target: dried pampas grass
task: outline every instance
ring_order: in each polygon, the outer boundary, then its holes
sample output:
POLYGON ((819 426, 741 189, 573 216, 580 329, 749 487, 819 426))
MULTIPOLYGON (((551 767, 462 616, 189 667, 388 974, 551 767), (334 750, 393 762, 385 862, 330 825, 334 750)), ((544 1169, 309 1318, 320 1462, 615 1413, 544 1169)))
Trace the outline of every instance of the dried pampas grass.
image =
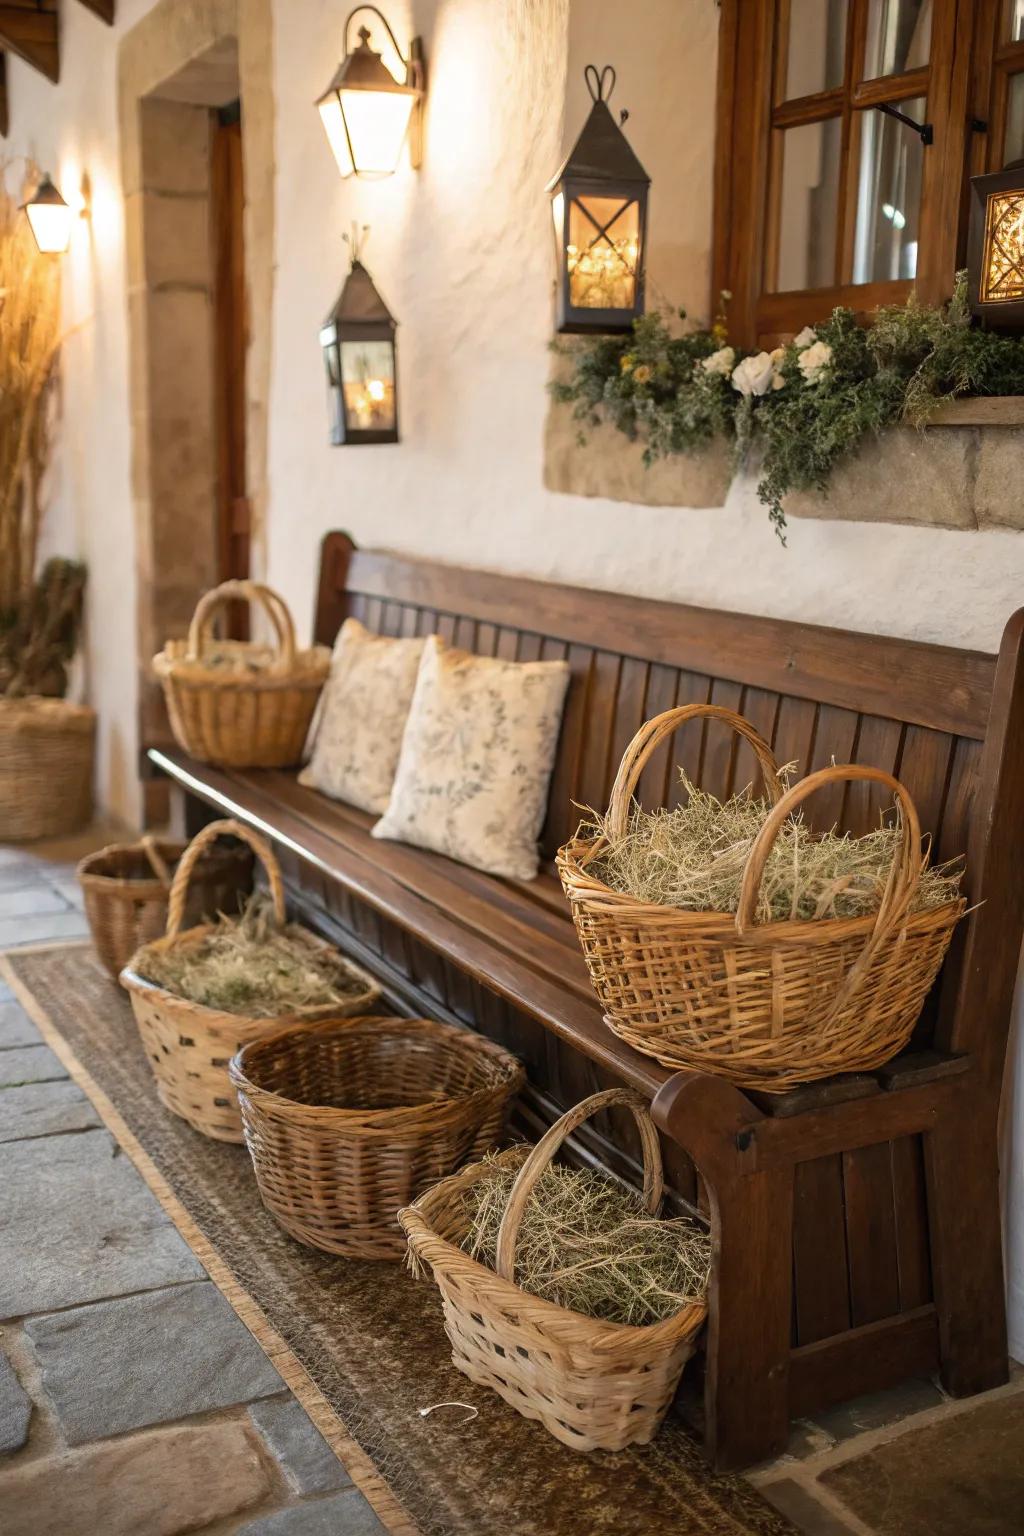
MULTIPOLYGON (((617 891, 646 902, 694 911, 736 912, 743 874, 750 849, 770 810, 769 802, 746 791, 723 801, 695 787, 681 771, 687 801, 675 809, 650 812, 633 805, 624 837, 613 837, 606 817, 592 812, 580 830, 580 836, 603 839, 605 845, 588 865, 589 872, 617 891)), ((785 820, 767 860, 755 912, 758 922, 853 917, 877 912, 901 834, 897 822, 883 820, 877 831, 858 838, 832 830, 821 837, 798 814, 785 820)), ((911 910, 924 910, 957 898, 963 871, 954 864, 925 869, 911 910)))
MULTIPOLYGON (((641 1327, 669 1317, 706 1294, 711 1268, 711 1236, 695 1221, 685 1218, 661 1220, 649 1216, 639 1195, 601 1172, 554 1165, 544 1171, 526 1204, 515 1250, 515 1282, 525 1291, 586 1316, 641 1327)), ((466 1191, 470 1226, 461 1246, 472 1258, 494 1270, 498 1231, 519 1169, 486 1158, 492 1169, 466 1191)))

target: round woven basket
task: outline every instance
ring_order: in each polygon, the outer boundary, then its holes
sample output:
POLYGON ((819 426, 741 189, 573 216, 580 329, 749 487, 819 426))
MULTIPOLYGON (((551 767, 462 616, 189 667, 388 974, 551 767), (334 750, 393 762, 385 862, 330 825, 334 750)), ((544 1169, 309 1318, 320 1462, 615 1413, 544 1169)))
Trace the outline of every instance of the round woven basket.
POLYGON ((348 1258, 399 1259, 407 1247, 397 1223, 397 1210, 466 1161, 500 1144, 508 1102, 524 1082, 524 1072, 515 1057, 471 1031, 423 1019, 363 1017, 304 1025, 245 1046, 231 1064, 230 1076, 238 1094, 246 1136, 263 1202, 286 1231, 304 1243, 348 1258))
MULTIPOLYGON (((103 965, 115 979, 141 946, 159 938, 165 931, 168 912, 168 898, 174 871, 186 848, 186 843, 145 837, 133 844, 112 844, 86 857, 78 864, 77 873, 95 948, 103 965)), ((183 922, 191 928, 222 913, 230 915, 238 910, 238 897, 252 888, 252 853, 249 847, 206 847, 192 874, 183 922)))
MULTIPOLYGON (((181 932, 190 879, 202 853, 216 837, 227 833, 246 842, 266 870, 277 924, 285 924, 284 892, 279 866, 268 844, 241 822, 227 820, 210 823, 193 840, 180 861, 171 886, 165 936, 139 950, 119 977, 128 992, 143 1046, 155 1076, 160 1101, 197 1130, 214 1139, 242 1143, 244 1136, 237 1098, 228 1076, 229 1059, 246 1043, 278 1032, 284 1024, 365 1012, 379 997, 379 987, 372 977, 347 960, 345 966, 361 989, 348 1000, 268 1018, 258 1018, 212 1008, 183 998, 146 980, 141 973, 147 955, 174 947, 197 946, 213 928, 209 923, 181 932)), ((313 933, 302 931, 302 940, 313 950, 337 952, 313 933)), ((289 926, 290 935, 299 936, 295 925, 289 926)))
POLYGON ((859 765, 832 766, 813 773, 782 795, 770 749, 747 722, 725 709, 708 705, 671 710, 644 725, 625 752, 611 794, 607 823, 614 839, 626 830, 633 791, 651 754, 684 722, 708 717, 723 720, 754 747, 773 806, 747 857, 737 914, 689 911, 645 902, 610 888, 591 868, 600 860, 605 840, 574 838, 559 851, 558 866, 592 981, 612 1031, 668 1067, 711 1071, 744 1087, 776 1092, 837 1074, 874 1070, 905 1048, 965 905, 962 898, 917 912, 911 910, 926 863, 916 809, 906 789, 887 772, 859 765), (758 891, 766 860, 785 819, 819 788, 847 780, 872 781, 891 790, 899 806, 902 833, 878 912, 855 918, 755 922, 758 891))
POLYGON ((248 581, 227 581, 205 595, 197 605, 186 641, 169 641, 152 665, 162 684, 172 728, 180 747, 199 761, 234 767, 287 767, 299 762, 316 706, 330 663, 330 651, 322 645, 298 651, 292 617, 284 599, 267 587, 248 581), (259 604, 268 617, 276 635, 276 647, 211 638, 214 617, 235 599, 259 604))
POLYGON ((644 1200, 652 1218, 657 1216, 663 1196, 663 1174, 657 1133, 643 1099, 625 1089, 611 1089, 587 1099, 563 1116, 533 1149, 514 1148, 499 1155, 497 1164, 520 1168, 499 1229, 495 1272, 470 1257, 460 1246, 468 1230, 469 1192, 478 1181, 491 1177, 494 1164, 474 1164, 440 1183, 398 1214, 416 1264, 430 1269, 440 1290, 453 1364, 475 1383, 491 1388, 526 1418, 538 1420, 560 1441, 576 1450, 614 1450, 651 1441, 663 1420, 707 1313, 706 1301, 697 1299, 670 1318, 642 1327, 593 1319, 523 1291, 514 1281, 514 1254, 520 1223, 532 1190, 568 1134, 594 1113, 618 1103, 631 1108, 640 1132, 644 1157, 644 1200))
POLYGON ((67 835, 87 826, 92 814, 92 793, 96 716, 92 709, 60 699, 30 697, 21 699, 0 699, 0 841, 23 841, 67 835))

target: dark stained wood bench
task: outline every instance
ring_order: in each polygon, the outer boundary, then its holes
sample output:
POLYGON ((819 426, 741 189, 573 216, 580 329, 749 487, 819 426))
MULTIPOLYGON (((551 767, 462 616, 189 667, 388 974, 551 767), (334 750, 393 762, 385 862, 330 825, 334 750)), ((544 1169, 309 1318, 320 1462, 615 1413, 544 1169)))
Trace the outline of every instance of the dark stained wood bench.
MULTIPOLYGON (((995 1131, 1011 1001, 1024 922, 1024 733, 1023 612, 1011 618, 998 656, 551 585, 356 549, 344 534, 330 534, 322 551, 315 638, 330 644, 347 614, 385 635, 438 634, 470 650, 515 659, 568 657, 572 679, 542 844, 547 867, 535 883, 505 883, 420 850, 369 839, 369 817, 298 786, 294 773, 215 770, 171 751, 152 751, 153 764, 177 783, 186 831, 225 811, 261 828, 275 841, 293 898, 305 917, 378 973, 396 1006, 471 1025, 516 1050, 530 1073, 518 1124, 531 1135, 588 1092, 624 1082, 652 1098, 675 1199, 709 1214, 717 1248, 704 1377, 708 1452, 719 1466, 744 1465, 782 1449, 790 1418, 936 1368, 953 1395, 976 1393, 1008 1377, 995 1131), (643 720, 677 703, 719 702, 745 714, 772 742, 777 758, 809 771, 833 760, 866 762, 895 772, 911 790, 939 860, 968 851, 968 897, 978 905, 959 932, 909 1052, 876 1074, 841 1078, 776 1097, 742 1093, 713 1076, 670 1072, 619 1042, 604 1025, 550 861, 579 816, 572 803, 604 807, 621 753, 643 720)), ((675 803, 675 762, 720 796, 756 777, 750 750, 713 721, 661 749, 640 784, 645 803, 675 803)), ((861 832, 876 824, 880 805, 870 786, 852 784, 806 805, 813 822, 861 832)), ((575 1155, 635 1173, 631 1122, 612 1114, 582 1134, 575 1155)))

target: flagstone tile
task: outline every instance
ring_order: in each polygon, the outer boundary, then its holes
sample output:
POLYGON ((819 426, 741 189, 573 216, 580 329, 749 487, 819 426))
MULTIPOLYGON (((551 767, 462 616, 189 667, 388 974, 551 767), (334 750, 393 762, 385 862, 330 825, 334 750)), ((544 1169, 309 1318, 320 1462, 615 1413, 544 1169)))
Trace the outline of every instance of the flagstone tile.
POLYGON ((28 1138, 83 1131, 100 1126, 101 1121, 89 1100, 74 1083, 66 1079, 61 1081, 35 1082, 0 1090, 0 1143, 12 1142, 28 1138))

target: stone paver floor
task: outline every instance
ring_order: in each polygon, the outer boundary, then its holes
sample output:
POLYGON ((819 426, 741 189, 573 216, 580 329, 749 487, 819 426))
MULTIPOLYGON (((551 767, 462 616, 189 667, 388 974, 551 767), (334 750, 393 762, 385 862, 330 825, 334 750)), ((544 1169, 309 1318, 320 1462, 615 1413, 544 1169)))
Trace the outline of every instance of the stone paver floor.
MULTIPOLYGON (((0 1231, 0 1531, 5 1536, 176 1536, 187 1531, 214 1536, 370 1536, 384 1529, 341 1465, 196 1259, 11 994, 0 985, 0 1231)), ((953 1403, 931 1380, 918 1380, 795 1424, 787 1455, 750 1472, 751 1480, 808 1536, 1018 1536, 1024 1529, 1024 1371, 1017 1369, 1009 1385, 981 1398, 953 1403)), ((0 948, 88 936, 74 876, 75 859, 107 839, 95 832, 78 844, 0 849, 0 948)))

